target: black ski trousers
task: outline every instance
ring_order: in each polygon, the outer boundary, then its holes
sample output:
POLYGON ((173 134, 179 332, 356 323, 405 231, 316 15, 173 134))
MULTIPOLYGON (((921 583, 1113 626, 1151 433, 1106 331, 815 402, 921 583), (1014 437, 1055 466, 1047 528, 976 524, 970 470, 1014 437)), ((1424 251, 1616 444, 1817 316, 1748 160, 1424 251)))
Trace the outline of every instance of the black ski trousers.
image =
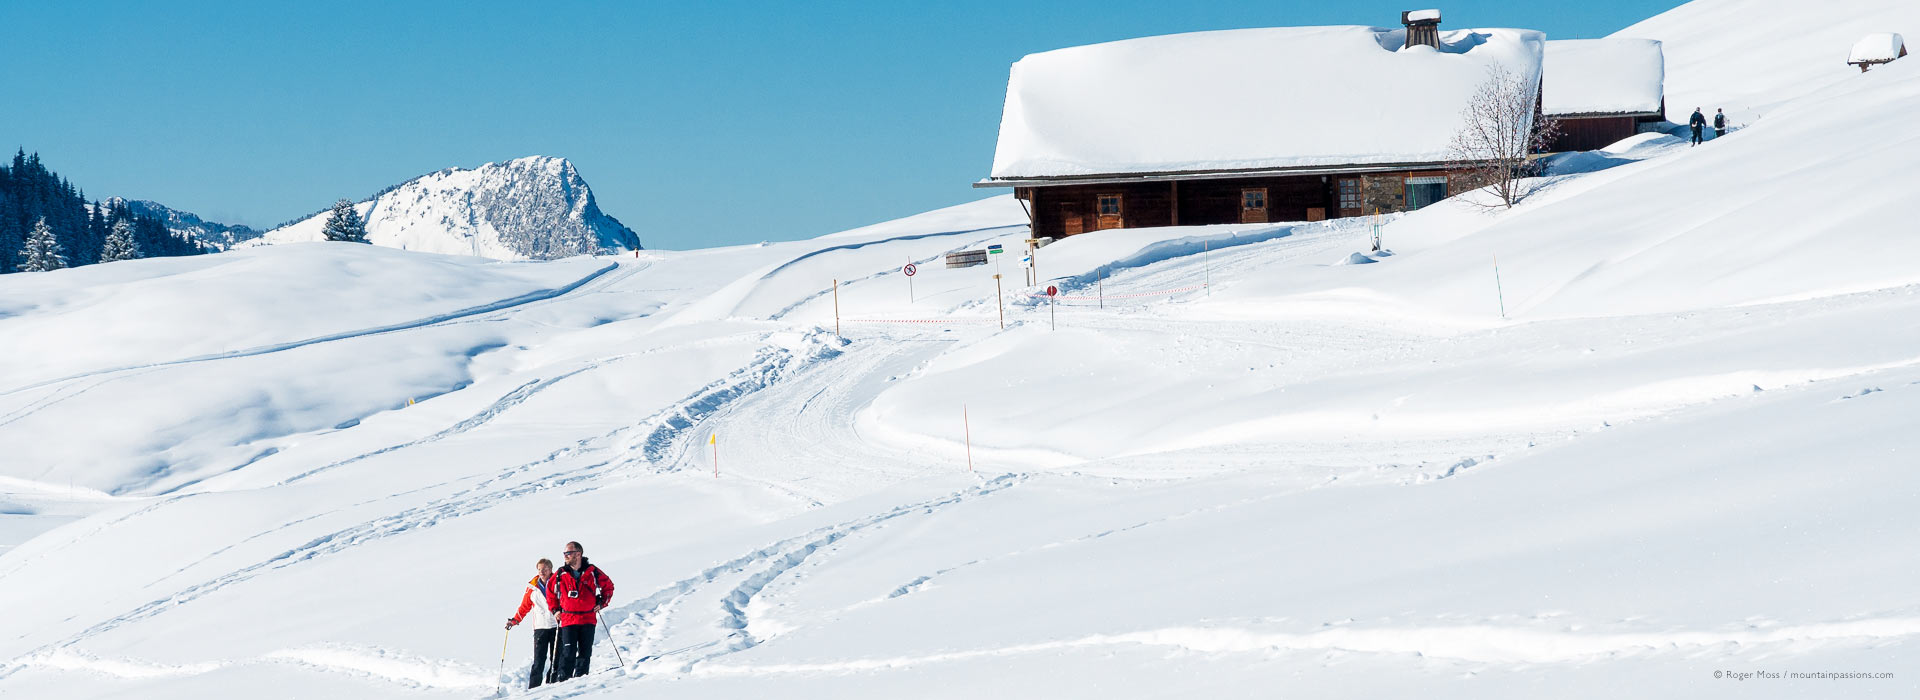
POLYGON ((560 627, 558 634, 558 649, 555 665, 554 682, 586 676, 589 672, 590 657, 596 628, 595 624, 577 624, 560 627))
POLYGON ((552 671, 557 671, 557 664, 549 667, 549 659, 555 655, 557 628, 533 629, 533 639, 534 649, 530 674, 529 688, 538 688, 543 682, 551 680, 552 671))

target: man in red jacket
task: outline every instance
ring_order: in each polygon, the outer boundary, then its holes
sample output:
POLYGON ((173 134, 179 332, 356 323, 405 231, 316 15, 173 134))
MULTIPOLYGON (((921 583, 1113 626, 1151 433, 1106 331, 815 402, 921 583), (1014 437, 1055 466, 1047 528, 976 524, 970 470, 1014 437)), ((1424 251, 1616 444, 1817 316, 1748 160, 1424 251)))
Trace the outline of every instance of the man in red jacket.
POLYGON ((606 606, 614 591, 613 581, 602 571, 589 563, 579 542, 568 542, 565 547, 565 564, 550 580, 546 593, 549 610, 557 615, 560 627, 555 665, 555 682, 589 674, 589 665, 598 612, 606 606))

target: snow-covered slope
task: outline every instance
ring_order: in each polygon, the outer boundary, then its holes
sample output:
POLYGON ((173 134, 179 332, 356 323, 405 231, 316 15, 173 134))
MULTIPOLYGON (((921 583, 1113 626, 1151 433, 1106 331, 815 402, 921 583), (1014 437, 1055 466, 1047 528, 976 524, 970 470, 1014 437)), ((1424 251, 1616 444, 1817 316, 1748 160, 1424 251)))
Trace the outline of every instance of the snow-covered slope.
MULTIPOLYGON (((478 256, 504 260, 547 260, 579 255, 635 250, 641 247, 638 235, 598 208, 588 184, 569 161, 559 158, 533 156, 471 169, 452 168, 416 178, 355 205, 366 224, 369 240, 376 245, 424 252, 478 256)), ((266 244, 323 240, 322 231, 329 212, 323 211, 307 219, 268 232, 259 241, 266 244)))
POLYGON ((0 356, 27 359, 0 371, 0 600, 10 601, 0 642, 0 693, 9 697, 246 699, 294 694, 370 698, 1270 697, 1913 697, 1919 690, 1920 558, 1906 542, 1919 527, 1920 291, 1909 227, 1920 64, 1896 64, 1783 101, 1752 127, 1696 149, 1659 134, 1557 164, 1551 187, 1511 212, 1438 205, 1385 223, 1386 252, 1370 253, 1368 220, 1093 232, 1041 249, 1038 276, 1064 293, 1048 302, 1014 268, 922 266, 910 282, 900 264, 1027 236, 1024 213, 1006 196, 812 240, 509 265, 332 243, 0 277, 0 356), (619 583, 592 654, 597 674, 527 694, 528 631, 502 631, 534 562, 572 539, 619 583))
MULTIPOLYGON (((1913 164, 1920 161, 1920 141, 1911 137, 1912 115, 1920 112, 1920 63, 1896 63, 1787 102, 1750 127, 1704 146, 1575 178, 1555 180, 1531 200, 1499 217, 1455 201, 1413 213, 1387 227, 1388 245, 1401 252, 1428 251, 1399 259, 1395 273, 1378 272, 1370 290, 1391 295, 1411 311, 1457 315, 1497 313, 1501 295, 1508 313, 1530 318, 1672 312, 1827 295, 1920 282, 1920 269, 1909 262, 1920 254, 1920 238, 1901 234, 1914 212, 1913 198, 1898 192, 1914 180, 1913 164), (1493 264, 1498 259, 1502 290, 1493 287, 1493 264)), ((1324 294, 1345 271, 1261 280, 1256 284, 1277 298, 1324 294)))
POLYGON ((1837 0, 1814 2, 1799 0, 1695 0, 1616 32, 1613 36, 1655 39, 1664 43, 1667 72, 1666 92, 1669 119, 1682 123, 1695 107, 1702 107, 1710 115, 1720 107, 1739 124, 1749 123, 1783 103, 1817 89, 1860 76, 1858 69, 1845 63, 1851 46, 1867 34, 1885 32, 1920 35, 1920 4, 1907 0, 1837 0))

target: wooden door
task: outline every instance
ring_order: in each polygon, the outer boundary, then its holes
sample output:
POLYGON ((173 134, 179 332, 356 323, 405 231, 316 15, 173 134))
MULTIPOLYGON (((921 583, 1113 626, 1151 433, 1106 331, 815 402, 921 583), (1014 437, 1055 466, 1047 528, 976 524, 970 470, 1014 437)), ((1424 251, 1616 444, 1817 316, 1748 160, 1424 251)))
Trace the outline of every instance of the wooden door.
POLYGON ((1244 224, 1253 223, 1265 223, 1269 222, 1268 211, 1267 188, 1243 188, 1241 194, 1241 211, 1240 222, 1244 224))
POLYGON ((1064 202, 1059 205, 1062 226, 1061 235, 1066 236, 1079 234, 1084 232, 1084 223, 1077 202, 1064 202))
POLYGON ((1123 205, 1122 195, 1116 194, 1102 194, 1096 196, 1097 210, 1096 230, 1103 229, 1124 228, 1123 205))
POLYGON ((1351 217, 1364 215, 1361 179, 1356 177, 1347 177, 1337 179, 1337 200, 1339 217, 1351 217))

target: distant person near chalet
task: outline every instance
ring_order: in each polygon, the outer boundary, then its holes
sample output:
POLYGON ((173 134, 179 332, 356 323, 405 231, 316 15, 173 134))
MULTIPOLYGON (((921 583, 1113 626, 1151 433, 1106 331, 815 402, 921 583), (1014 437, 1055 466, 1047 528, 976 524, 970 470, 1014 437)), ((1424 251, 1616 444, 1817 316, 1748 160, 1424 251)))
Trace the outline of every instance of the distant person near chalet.
POLYGON ((1703 140, 1703 130, 1706 125, 1707 121, 1702 112, 1698 106, 1689 119, 1689 125, 1692 130, 1692 145, 1699 145, 1703 140))
POLYGON ((585 676, 589 673, 591 651, 598 620, 597 615, 607 604, 614 592, 614 583, 605 572, 590 564, 579 542, 567 542, 564 553, 565 563, 553 576, 546 590, 548 609, 558 617, 559 629, 554 682, 585 676))
POLYGON ((1713 124, 1716 134, 1716 138, 1725 136, 1727 132, 1727 122, 1723 108, 1716 108, 1716 114, 1713 119, 1713 124))
POLYGON ((550 667, 548 661, 554 655, 558 624, 557 617, 550 611, 547 590, 552 577, 552 562, 542 557, 536 564, 536 576, 528 582, 521 602, 513 617, 507 621, 506 628, 510 630, 524 620, 532 624, 534 649, 528 688, 538 688, 544 681, 550 681, 558 665, 550 667))

